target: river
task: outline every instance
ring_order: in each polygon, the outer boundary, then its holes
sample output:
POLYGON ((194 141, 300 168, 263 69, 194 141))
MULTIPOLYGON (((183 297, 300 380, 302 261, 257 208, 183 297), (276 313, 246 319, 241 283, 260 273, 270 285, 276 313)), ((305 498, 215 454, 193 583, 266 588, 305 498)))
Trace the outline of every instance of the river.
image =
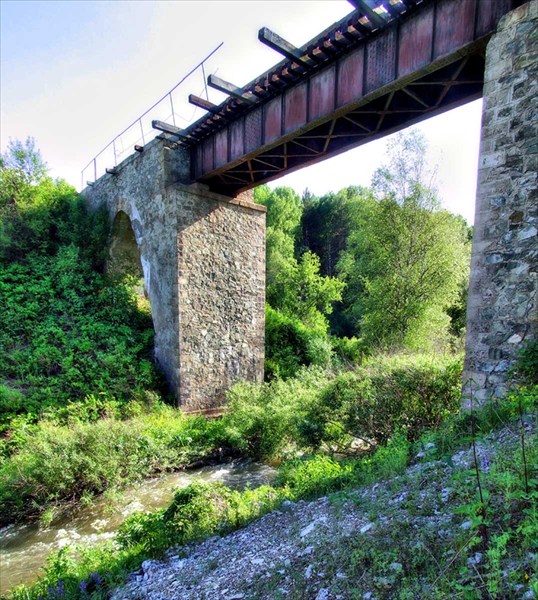
POLYGON ((248 485, 255 487, 271 482, 275 473, 274 469, 265 465, 242 460, 238 460, 223 464, 168 474, 158 478, 149 479, 134 487, 128 488, 117 498, 112 500, 109 496, 96 497, 90 506, 80 508, 76 512, 60 517, 47 527, 41 529, 36 523, 12 525, 0 529, 0 594, 5 594, 7 590, 22 583, 30 583, 37 578, 51 551, 59 549, 71 543, 91 545, 112 538, 119 526, 127 516, 136 511, 145 511, 154 510, 167 505, 173 496, 174 489, 185 487, 194 481, 219 481, 236 489, 241 489, 248 485))

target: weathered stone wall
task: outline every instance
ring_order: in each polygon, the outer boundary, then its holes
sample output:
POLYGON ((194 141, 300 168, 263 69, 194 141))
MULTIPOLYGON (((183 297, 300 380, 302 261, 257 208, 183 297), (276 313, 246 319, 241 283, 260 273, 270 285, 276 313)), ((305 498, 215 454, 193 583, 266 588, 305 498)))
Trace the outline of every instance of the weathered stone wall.
POLYGON ((186 185, 190 172, 188 153, 179 149, 170 150, 158 139, 146 146, 143 153, 133 155, 118 166, 118 175, 105 175, 83 192, 87 202, 94 209, 105 204, 109 211, 111 224, 121 210, 129 216, 138 247, 155 329, 155 356, 180 404, 186 411, 218 409, 223 404, 225 390, 237 379, 262 380, 264 355, 265 249, 265 209, 246 198, 233 199, 208 192, 202 185, 186 185))
POLYGON ((466 355, 464 381, 467 393, 471 384, 479 402, 506 392, 507 373, 525 342, 537 338, 538 203, 537 182, 538 160, 538 47, 538 2, 533 0, 508 14, 499 22, 498 31, 491 39, 487 48, 478 185, 467 319, 466 355))
POLYGON ((224 403, 224 391, 238 378, 261 381, 263 377, 264 345, 265 258, 265 222, 258 209, 243 203, 224 203, 208 196, 194 195, 192 186, 188 189, 177 188, 171 193, 180 207, 177 243, 178 247, 180 347, 180 403, 193 409, 205 409, 209 398, 218 403, 224 403))

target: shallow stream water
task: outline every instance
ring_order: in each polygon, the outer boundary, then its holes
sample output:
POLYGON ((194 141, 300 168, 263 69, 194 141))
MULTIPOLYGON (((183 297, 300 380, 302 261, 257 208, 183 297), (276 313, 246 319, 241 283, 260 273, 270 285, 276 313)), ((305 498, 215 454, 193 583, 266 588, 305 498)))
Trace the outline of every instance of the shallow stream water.
POLYGON ((35 523, 18 525, 10 525, 0 530, 0 594, 21 583, 29 583, 37 578, 50 553, 71 543, 91 545, 113 537, 115 532, 127 516, 136 511, 153 510, 167 505, 172 498, 174 489, 185 487, 194 481, 220 481, 235 489, 241 489, 248 485, 255 487, 271 482, 276 472, 272 468, 259 463, 238 460, 224 464, 168 474, 161 477, 146 480, 137 486, 125 490, 116 501, 104 496, 95 499, 92 504, 55 520, 49 527, 41 528, 35 523))

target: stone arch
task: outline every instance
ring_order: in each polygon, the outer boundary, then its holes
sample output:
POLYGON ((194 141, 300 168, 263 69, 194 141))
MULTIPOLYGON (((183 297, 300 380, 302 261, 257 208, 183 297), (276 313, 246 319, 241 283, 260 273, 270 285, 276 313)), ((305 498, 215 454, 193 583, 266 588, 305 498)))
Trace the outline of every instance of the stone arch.
POLYGON ((150 311, 149 296, 145 281, 145 277, 140 250, 129 215, 120 209, 113 220, 110 236, 106 272, 114 276, 130 276, 130 282, 137 297, 140 309, 150 311))
POLYGON ((106 268, 108 273, 121 275, 125 274, 132 275, 139 278, 143 278, 143 272, 139 248, 136 239, 129 215, 120 209, 117 213, 113 221, 111 231, 108 256, 106 268))

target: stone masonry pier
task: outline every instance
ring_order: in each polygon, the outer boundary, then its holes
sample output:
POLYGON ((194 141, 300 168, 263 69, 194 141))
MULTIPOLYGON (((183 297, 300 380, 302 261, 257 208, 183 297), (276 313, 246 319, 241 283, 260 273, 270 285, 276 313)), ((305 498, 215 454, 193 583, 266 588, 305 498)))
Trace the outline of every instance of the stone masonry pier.
POLYGON ((113 232, 126 228, 127 217, 134 233, 155 330, 155 358, 162 369, 180 406, 186 411, 212 412, 223 406, 225 391, 238 379, 263 380, 265 275, 265 207, 253 203, 246 194, 234 199, 209 192, 202 184, 189 184, 190 164, 188 151, 180 149, 169 149, 164 141, 155 138, 141 153, 135 153, 118 166, 115 174, 104 175, 83 193, 91 208, 107 207, 112 224, 120 222, 121 227, 112 227, 113 232))
POLYGON ((518 352, 526 342, 537 338, 538 320, 538 187, 538 1, 532 0, 504 16, 498 24, 497 32, 487 45, 481 140, 470 287, 468 300, 466 354, 464 381, 468 392, 471 385, 479 402, 506 392, 509 368, 514 365, 518 352))

